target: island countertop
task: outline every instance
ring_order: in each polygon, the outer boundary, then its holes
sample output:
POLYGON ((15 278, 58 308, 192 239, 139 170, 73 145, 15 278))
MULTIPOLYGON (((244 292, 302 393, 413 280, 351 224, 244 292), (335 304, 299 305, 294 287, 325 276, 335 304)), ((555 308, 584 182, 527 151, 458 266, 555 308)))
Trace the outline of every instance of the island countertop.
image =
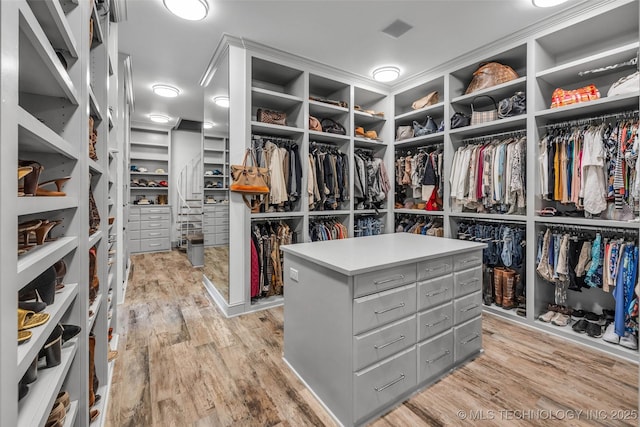
POLYGON ((433 258, 476 250, 485 248, 486 244, 467 241, 405 233, 395 233, 337 240, 303 243, 281 246, 284 252, 307 260, 349 276, 409 263, 422 261, 433 258))

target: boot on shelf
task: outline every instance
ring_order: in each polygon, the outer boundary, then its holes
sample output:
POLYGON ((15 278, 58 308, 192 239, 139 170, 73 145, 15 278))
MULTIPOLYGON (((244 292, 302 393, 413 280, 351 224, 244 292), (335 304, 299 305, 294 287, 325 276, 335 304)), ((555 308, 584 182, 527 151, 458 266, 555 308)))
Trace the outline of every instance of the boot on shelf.
POLYGON ((494 284, 493 288, 494 292, 494 301, 496 305, 501 307, 503 302, 503 285, 505 268, 501 267, 493 267, 493 274, 494 284))
POLYGON ((521 316, 526 317, 526 304, 525 287, 524 283, 522 279, 522 275, 516 273, 515 278, 515 289, 517 310, 517 314, 521 316))
POLYGON ((486 266, 483 270, 483 280, 482 284, 483 294, 483 300, 484 304, 490 306, 493 302, 493 268, 486 266))
POLYGON ((95 395, 94 384, 95 366, 94 361, 96 340, 94 335, 92 332, 89 337, 89 407, 92 407, 95 403, 95 395))
POLYGON ((503 286, 503 291, 502 308, 508 310, 509 310, 515 307, 515 281, 516 271, 512 269, 508 268, 504 271, 502 284, 503 286))

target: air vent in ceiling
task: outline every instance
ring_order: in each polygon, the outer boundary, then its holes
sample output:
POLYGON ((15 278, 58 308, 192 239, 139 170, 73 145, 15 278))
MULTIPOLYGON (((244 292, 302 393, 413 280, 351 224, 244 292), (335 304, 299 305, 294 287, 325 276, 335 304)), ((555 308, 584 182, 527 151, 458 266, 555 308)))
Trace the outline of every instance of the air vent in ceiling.
POLYGON ((382 30, 382 32, 396 39, 400 37, 413 28, 410 24, 398 19, 382 30))
POLYGON ((202 122, 198 121, 193 121, 184 119, 180 119, 179 123, 177 125, 174 129, 175 130, 192 131, 197 132, 201 132, 203 128, 203 126, 202 122))

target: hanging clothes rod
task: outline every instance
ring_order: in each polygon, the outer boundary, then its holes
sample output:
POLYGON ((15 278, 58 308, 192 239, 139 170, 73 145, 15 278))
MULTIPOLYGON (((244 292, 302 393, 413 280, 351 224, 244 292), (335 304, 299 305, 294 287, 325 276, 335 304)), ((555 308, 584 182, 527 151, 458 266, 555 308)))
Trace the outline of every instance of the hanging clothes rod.
POLYGON ((497 137, 504 136, 526 136, 526 129, 515 130, 488 135, 476 137, 461 140, 462 143, 466 143, 470 142, 490 140, 497 137))
POLYGON ((268 141, 276 143, 276 142, 289 143, 295 143, 295 141, 289 138, 270 136, 253 134, 252 137, 252 141, 268 141))
POLYGON ((278 216, 276 217, 256 218, 251 218, 251 223, 258 222, 273 222, 287 220, 299 220, 303 218, 301 217, 294 217, 278 216))
POLYGON ((311 141, 310 143, 310 147, 314 147, 325 148, 333 150, 338 150, 338 147, 335 145, 327 143, 322 143, 314 141, 311 141))
POLYGON ((409 154, 413 151, 422 151, 427 150, 436 151, 441 148, 444 148, 444 144, 445 143, 441 142, 439 143, 426 145, 422 145, 413 147, 400 147, 395 149, 396 153, 404 153, 409 154))
POLYGON ((636 66, 638 63, 638 57, 636 56, 630 60, 610 65, 589 70, 582 71, 578 72, 578 76, 583 76, 589 74, 593 74, 613 70, 624 67, 631 66, 636 66))
POLYGON ((618 118, 622 119, 629 118, 636 119, 638 118, 639 110, 633 110, 629 111, 607 114, 583 119, 579 119, 568 121, 544 125, 545 128, 555 128, 571 126, 577 126, 590 124, 596 121, 603 121, 609 118, 618 118))
POLYGON ((553 224, 549 223, 546 227, 555 230, 559 230, 580 232, 585 230, 598 232, 604 234, 618 233, 621 234, 630 234, 637 235, 639 230, 621 228, 604 226, 602 227, 585 226, 572 224, 553 224))
POLYGON ((459 219, 461 223, 471 223, 478 224, 487 223, 504 224, 506 223, 510 225, 517 225, 522 228, 527 227, 525 223, 515 220, 508 219, 502 220, 489 219, 471 218, 456 217, 453 219, 459 219))

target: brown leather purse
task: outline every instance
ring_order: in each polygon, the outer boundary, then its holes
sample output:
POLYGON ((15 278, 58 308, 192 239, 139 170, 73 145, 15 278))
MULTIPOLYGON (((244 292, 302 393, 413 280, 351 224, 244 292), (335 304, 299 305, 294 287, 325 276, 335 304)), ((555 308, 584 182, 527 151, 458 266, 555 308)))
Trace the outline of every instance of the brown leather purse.
POLYGON ((315 131, 322 132, 322 126, 319 120, 315 117, 310 115, 309 118, 309 130, 315 131))
POLYGON ((231 165, 231 175, 233 181, 229 187, 229 191, 241 193, 245 203, 251 210, 252 206, 246 196, 249 195, 262 195, 270 193, 270 189, 267 183, 269 172, 268 168, 264 168, 258 167, 256 159, 251 149, 247 149, 244 156, 243 161, 241 165, 231 165), (250 166, 246 163, 250 152, 254 166, 250 166))
POLYGON ((257 121, 262 123, 278 125, 286 126, 286 118, 287 116, 285 112, 281 112, 258 108, 256 116, 257 121))
POLYGON ((473 73, 473 77, 471 82, 467 88, 464 94, 470 94, 479 90, 501 84, 519 78, 518 74, 509 66, 495 62, 486 63, 480 64, 479 68, 473 73))

